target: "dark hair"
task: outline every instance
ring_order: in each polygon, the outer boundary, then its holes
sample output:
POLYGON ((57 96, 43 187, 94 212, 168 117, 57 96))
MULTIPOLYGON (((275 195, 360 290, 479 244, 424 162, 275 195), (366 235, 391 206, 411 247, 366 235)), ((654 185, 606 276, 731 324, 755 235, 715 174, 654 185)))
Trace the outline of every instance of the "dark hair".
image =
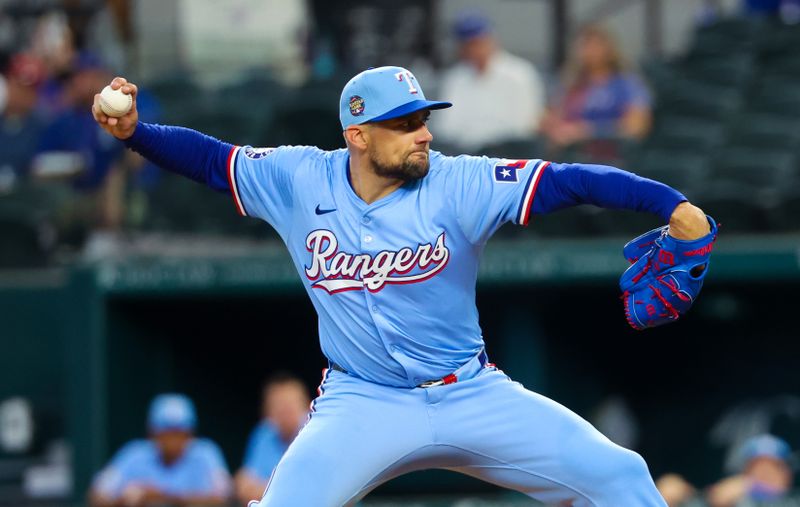
POLYGON ((607 63, 611 71, 615 74, 619 74, 624 72, 630 67, 623 56, 616 39, 613 33, 602 25, 596 24, 589 24, 583 26, 579 31, 572 45, 570 55, 564 69, 564 81, 568 90, 573 90, 578 89, 587 84, 587 75, 578 54, 579 43, 587 38, 595 38, 600 40, 605 43, 609 53, 609 59, 607 63))
POLYGON ((265 379, 262 385, 262 390, 266 390, 274 386, 284 384, 295 383, 301 385, 305 389, 305 385, 299 377, 285 370, 278 370, 265 379))

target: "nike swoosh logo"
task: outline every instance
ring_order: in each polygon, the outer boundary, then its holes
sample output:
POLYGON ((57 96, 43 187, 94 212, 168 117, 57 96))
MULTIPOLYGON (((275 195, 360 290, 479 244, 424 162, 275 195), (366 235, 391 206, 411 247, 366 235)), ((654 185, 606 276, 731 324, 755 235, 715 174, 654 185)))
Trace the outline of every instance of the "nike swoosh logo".
POLYGON ((336 208, 330 209, 320 209, 320 205, 318 204, 315 209, 316 216, 317 215, 322 215, 336 211, 336 208))

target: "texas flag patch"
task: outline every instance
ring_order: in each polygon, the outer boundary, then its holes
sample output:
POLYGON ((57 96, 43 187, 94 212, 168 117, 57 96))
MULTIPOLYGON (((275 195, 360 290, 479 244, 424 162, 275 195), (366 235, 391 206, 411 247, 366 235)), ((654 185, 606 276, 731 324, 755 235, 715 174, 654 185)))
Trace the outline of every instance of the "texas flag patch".
POLYGON ((503 183, 519 183, 518 170, 523 169, 530 160, 516 160, 502 159, 494 166, 494 178, 496 182, 503 183))

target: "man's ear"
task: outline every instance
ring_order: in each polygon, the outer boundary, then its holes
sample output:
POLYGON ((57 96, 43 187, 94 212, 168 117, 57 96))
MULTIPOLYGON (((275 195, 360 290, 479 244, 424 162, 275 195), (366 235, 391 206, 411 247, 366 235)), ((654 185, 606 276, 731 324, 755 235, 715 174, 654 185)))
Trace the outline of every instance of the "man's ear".
POLYGON ((348 145, 362 150, 366 149, 369 136, 368 128, 365 126, 350 126, 344 132, 344 136, 348 145))

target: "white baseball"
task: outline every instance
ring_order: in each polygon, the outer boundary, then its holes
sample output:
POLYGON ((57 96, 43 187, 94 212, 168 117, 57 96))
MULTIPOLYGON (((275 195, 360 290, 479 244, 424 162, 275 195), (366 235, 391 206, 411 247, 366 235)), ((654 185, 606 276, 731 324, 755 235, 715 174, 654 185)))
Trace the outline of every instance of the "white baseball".
POLYGON ((110 85, 101 90, 99 102, 101 110, 109 117, 122 117, 130 111, 132 104, 132 96, 124 93, 120 90, 113 90, 110 85))

